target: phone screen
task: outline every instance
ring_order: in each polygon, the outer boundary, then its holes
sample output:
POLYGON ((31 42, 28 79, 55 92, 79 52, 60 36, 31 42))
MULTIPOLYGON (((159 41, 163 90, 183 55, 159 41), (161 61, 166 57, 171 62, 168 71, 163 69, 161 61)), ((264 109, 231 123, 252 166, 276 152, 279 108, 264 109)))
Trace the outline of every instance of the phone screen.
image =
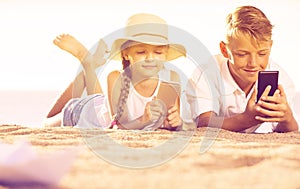
POLYGON ((162 81, 160 85, 159 92, 158 90, 157 98, 163 101, 166 106, 167 109, 175 105, 176 101, 177 98, 180 97, 181 88, 179 83, 173 82, 166 82, 162 81))
POLYGON ((258 77, 258 91, 257 95, 256 102, 258 102, 265 89, 268 85, 272 85, 270 86, 272 87, 268 95, 269 96, 273 96, 278 87, 278 79, 279 71, 260 71, 258 77))

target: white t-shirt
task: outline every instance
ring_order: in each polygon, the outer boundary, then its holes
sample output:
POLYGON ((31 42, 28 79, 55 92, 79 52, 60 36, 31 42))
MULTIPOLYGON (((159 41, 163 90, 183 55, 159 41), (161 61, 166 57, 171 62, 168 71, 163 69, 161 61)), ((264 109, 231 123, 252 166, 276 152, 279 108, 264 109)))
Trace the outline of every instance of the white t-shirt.
MULTIPOLYGON (((246 98, 245 94, 236 83, 230 73, 227 63, 228 60, 221 55, 216 55, 208 64, 200 65, 198 69, 196 69, 189 81, 186 94, 188 102, 189 102, 193 119, 195 120, 200 114, 211 111, 215 112, 218 116, 225 117, 229 117, 244 112, 253 89, 246 98)), ((292 107, 292 100, 295 94, 295 88, 292 81, 284 70, 277 64, 271 60, 266 70, 279 70, 279 84, 283 84, 284 89, 291 107, 292 107)), ((245 130, 245 132, 250 133, 254 132, 259 133, 264 133, 273 132, 277 126, 277 122, 270 123, 266 122, 252 127, 245 130)))

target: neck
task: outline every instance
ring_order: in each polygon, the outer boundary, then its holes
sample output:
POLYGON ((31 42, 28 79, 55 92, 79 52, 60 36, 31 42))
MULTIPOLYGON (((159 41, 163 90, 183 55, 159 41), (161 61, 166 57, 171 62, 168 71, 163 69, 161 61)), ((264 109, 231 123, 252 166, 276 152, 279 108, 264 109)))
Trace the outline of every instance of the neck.
POLYGON ((134 86, 142 85, 146 85, 146 86, 155 80, 158 80, 158 76, 148 77, 143 77, 136 75, 132 75, 132 79, 131 80, 134 86))
POLYGON ((150 77, 152 78, 140 79, 132 78, 132 82, 134 87, 137 92, 143 96, 148 97, 152 96, 158 84, 158 77, 150 77))
POLYGON ((242 85, 238 84, 241 89, 243 90, 247 97, 250 92, 254 84, 253 82, 252 84, 248 84, 242 85))
POLYGON ((246 81, 240 79, 239 77, 235 77, 233 73, 233 70, 232 70, 229 62, 227 62, 227 65, 229 69, 230 73, 232 77, 236 83, 240 88, 246 95, 247 97, 250 92, 252 88, 255 83, 251 82, 252 83, 248 82, 244 82, 246 81))

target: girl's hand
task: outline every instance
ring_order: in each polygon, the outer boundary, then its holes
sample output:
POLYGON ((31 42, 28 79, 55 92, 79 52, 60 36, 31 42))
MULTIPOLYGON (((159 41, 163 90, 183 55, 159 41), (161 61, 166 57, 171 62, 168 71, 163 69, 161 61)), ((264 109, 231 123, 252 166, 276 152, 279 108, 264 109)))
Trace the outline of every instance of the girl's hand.
POLYGON ((160 102, 154 98, 152 101, 147 103, 145 108, 143 117, 142 118, 142 122, 150 122, 148 121, 154 122, 158 121, 161 117, 161 116, 165 115, 165 111, 164 108, 160 102))
POLYGON ((180 116, 179 110, 177 106, 174 106, 170 108, 167 113, 168 113, 164 123, 164 128, 171 129, 173 129, 177 127, 182 125, 183 124, 182 120, 180 116))

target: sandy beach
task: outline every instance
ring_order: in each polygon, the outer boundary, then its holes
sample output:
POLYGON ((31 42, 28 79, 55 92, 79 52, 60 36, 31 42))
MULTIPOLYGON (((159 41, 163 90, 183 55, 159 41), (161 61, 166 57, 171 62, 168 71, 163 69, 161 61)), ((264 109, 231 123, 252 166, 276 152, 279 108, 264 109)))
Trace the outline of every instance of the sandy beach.
MULTIPOLYGON (((121 155, 116 149, 114 145, 107 145, 105 140, 100 141, 97 150, 87 143, 87 138, 98 136, 108 136, 121 145, 134 149, 150 149, 167 142, 174 136, 174 132, 162 130, 147 132, 134 132, 118 130, 112 130, 102 131, 93 129, 85 133, 71 127, 57 128, 31 128, 14 125, 1 125, 0 130, 0 142, 11 143, 26 138, 40 154, 55 152, 71 146, 82 146, 69 171, 64 175, 55 188, 300 188, 300 155, 300 132, 260 134, 244 134, 220 130, 212 141, 212 146, 204 153, 200 153, 200 147, 207 138, 206 128, 201 128, 189 134, 179 136, 187 138, 187 145, 174 156, 156 166, 141 168, 126 168, 122 165, 118 166, 104 159, 100 154, 110 153, 120 157, 122 161, 138 162, 149 159, 164 158, 163 154, 157 153, 157 157, 139 157, 130 160, 131 156, 121 155)), ((21 184, 16 185, 0 183, 0 188, 48 188, 37 183, 21 184)), ((167 147, 164 154, 171 152, 167 147)), ((47 186, 51 189, 55 186, 47 186)))

